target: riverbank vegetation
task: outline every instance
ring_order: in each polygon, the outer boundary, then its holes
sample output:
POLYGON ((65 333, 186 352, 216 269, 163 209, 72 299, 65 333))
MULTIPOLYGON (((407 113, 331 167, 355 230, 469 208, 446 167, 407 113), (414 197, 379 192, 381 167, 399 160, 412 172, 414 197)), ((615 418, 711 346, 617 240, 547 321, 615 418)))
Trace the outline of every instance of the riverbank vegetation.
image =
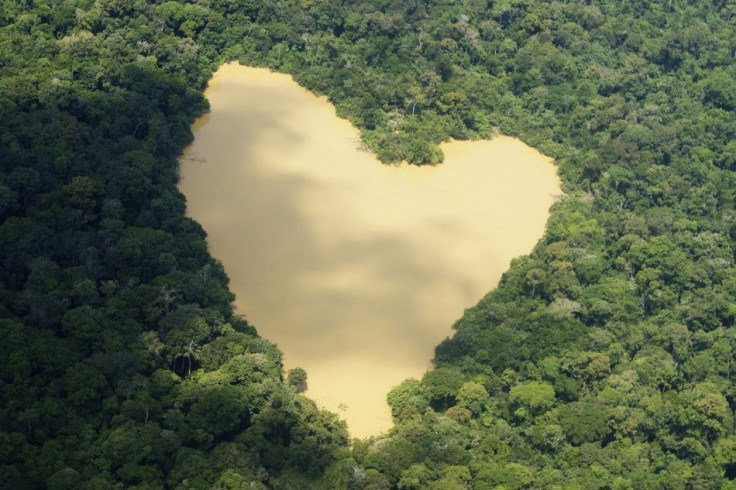
POLYGON ((291 1, 130 2, 78 0, 21 2, 9 0, 0 6, 0 311, 4 345, 0 363, 0 486, 14 488, 212 487, 337 488, 722 488, 736 476, 733 365, 736 277, 734 265, 736 137, 735 7, 729 2, 605 2, 596 6, 578 2, 489 1, 291 1), (448 138, 482 138, 498 131, 521 138, 557 160, 566 197, 555 206, 544 237, 529 256, 515 260, 498 287, 457 321, 455 335, 437 347, 434 369, 421 380, 407 380, 387 395, 397 424, 386 436, 348 445, 344 425, 297 393, 281 371, 279 350, 232 313, 225 271, 207 254, 204 230, 184 215, 185 201, 176 188, 178 155, 191 137, 188 125, 207 108, 201 92, 215 67, 231 59, 288 72, 309 89, 328 95, 341 113, 362 129, 365 145, 385 161, 436 162, 442 159, 437 143, 448 138))

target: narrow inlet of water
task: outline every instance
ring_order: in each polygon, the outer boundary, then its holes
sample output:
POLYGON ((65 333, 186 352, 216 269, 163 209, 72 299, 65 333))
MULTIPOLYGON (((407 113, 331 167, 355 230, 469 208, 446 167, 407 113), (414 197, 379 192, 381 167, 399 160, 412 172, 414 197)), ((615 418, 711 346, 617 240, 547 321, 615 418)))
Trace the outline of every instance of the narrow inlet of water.
POLYGON ((502 137, 476 142, 454 142, 442 145, 446 163, 436 166, 383 165, 371 154, 360 150, 359 132, 350 123, 337 117, 333 105, 296 84, 290 76, 229 63, 218 69, 205 93, 212 111, 194 123, 195 140, 182 156, 180 188, 188 200, 188 214, 204 226, 212 255, 223 262, 236 298, 236 307, 264 337, 277 343, 284 353, 285 368, 302 367, 308 371, 308 397, 347 420, 352 437, 375 436, 391 427, 391 417, 385 400, 388 390, 408 377, 421 377, 429 367, 435 345, 451 334, 451 324, 496 284, 512 258, 529 252, 543 232, 550 206, 560 191, 552 160, 514 138, 502 137))

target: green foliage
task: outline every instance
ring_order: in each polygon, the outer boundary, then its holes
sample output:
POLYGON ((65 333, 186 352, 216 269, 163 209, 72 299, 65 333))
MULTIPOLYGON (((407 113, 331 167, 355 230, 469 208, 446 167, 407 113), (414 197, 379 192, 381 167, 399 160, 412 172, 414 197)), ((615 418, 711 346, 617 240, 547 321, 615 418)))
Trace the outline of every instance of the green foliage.
POLYGON ((190 2, 8 1, 0 7, 0 326, 5 343, 0 376, 0 488, 498 488, 728 488, 734 478, 732 357, 736 316, 735 222, 736 116, 733 7, 729 2, 474 2, 344 2, 311 0, 190 2), (355 445, 349 456, 344 425, 299 396, 307 374, 293 369, 283 382, 280 352, 233 312, 225 272, 207 253, 204 230, 184 215, 185 201, 176 188, 176 158, 191 138, 189 123, 207 107, 200 92, 217 64, 232 59, 289 72, 307 88, 330 97, 341 113, 361 127, 364 143, 384 161, 441 162, 440 142, 452 138, 483 138, 500 131, 521 138, 557 159, 565 196, 554 205, 545 236, 529 257, 514 260, 498 287, 458 320, 455 334, 437 347, 434 370, 397 386, 388 396, 396 425, 386 437, 355 445))
POLYGON ((396 419, 401 419, 422 414, 429 406, 429 400, 426 387, 418 381, 414 379, 407 379, 392 389, 387 395, 387 401, 391 408, 392 416, 396 419))
POLYGON ((307 372, 302 368, 297 367, 290 370, 287 374, 287 380, 290 385, 293 386, 296 392, 299 393, 306 391, 307 387, 307 372))
POLYGON ((486 408, 488 403, 488 393, 483 385, 474 381, 470 381, 463 384, 459 389, 457 397, 458 406, 468 409, 476 416, 483 412, 486 408))
POLYGON ((554 404, 555 394, 553 387, 547 383, 533 381, 519 384, 512 387, 509 394, 509 401, 520 410, 528 411, 533 415, 538 415, 548 410, 554 404))
POLYGON ((288 392, 280 410, 267 404, 281 383, 280 355, 274 346, 256 337, 254 329, 232 314, 232 298, 222 266, 207 255, 204 230, 184 215, 185 201, 177 189, 177 157, 191 137, 189 123, 207 107, 200 92, 220 58, 228 30, 232 44, 236 14, 228 27, 221 13, 201 4, 125 2, 42 2, 28 5, 10 1, 0 6, 0 154, 0 248, 0 312, 3 335, 9 338, 8 355, 2 357, 0 396, 4 400, 0 436, 11 452, 2 452, 0 488, 208 487, 213 485, 266 486, 277 480, 283 464, 259 458, 259 445, 231 446, 231 454, 223 459, 220 448, 258 426, 265 408, 297 414, 291 430, 277 443, 299 453, 298 464, 310 466, 315 481, 343 448, 347 437, 341 424, 325 424, 316 409, 296 406, 296 393, 288 392))

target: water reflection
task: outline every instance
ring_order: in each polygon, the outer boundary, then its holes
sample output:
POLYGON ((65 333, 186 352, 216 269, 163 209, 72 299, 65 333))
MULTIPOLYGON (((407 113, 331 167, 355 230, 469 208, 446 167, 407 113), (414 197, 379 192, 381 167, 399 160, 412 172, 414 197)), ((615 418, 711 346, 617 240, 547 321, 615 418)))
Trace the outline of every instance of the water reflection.
POLYGON ((463 311, 494 286, 512 257, 528 252, 541 235, 553 195, 559 193, 554 168, 547 158, 517 140, 501 137, 485 142, 457 142, 444 145, 445 164, 435 167, 385 166, 358 148, 359 134, 349 123, 336 117, 333 106, 298 86, 290 77, 232 64, 218 70, 207 92, 212 112, 194 124, 195 140, 182 160, 181 190, 187 197, 189 214, 207 229, 212 254, 224 263, 238 307, 266 338, 277 342, 284 352, 286 367, 301 366, 309 372, 309 396, 347 419, 352 436, 375 435, 391 426, 384 394, 406 377, 421 376, 428 366, 435 345, 450 333, 450 327, 463 311))

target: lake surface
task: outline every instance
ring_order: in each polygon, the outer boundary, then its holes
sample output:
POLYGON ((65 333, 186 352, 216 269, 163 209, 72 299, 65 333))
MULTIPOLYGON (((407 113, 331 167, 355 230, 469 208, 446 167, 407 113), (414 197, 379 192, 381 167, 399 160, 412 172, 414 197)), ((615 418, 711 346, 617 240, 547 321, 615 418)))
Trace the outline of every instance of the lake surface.
POLYGON ((182 157, 180 190, 187 196, 188 214, 204 226, 212 255, 222 261, 231 280, 237 308, 264 337, 277 343, 285 354, 285 368, 300 366, 308 371, 308 396, 346 420, 352 437, 376 435, 390 427, 392 419, 384 398, 391 387, 410 377, 421 377, 430 366, 434 346, 452 333, 451 327, 464 311, 495 286, 512 258, 529 252, 542 235, 551 203, 560 192, 552 160, 517 140, 503 136, 488 141, 444 143, 445 163, 437 166, 382 165, 372 154, 360 150, 359 133, 350 123, 337 117, 333 105, 296 84, 290 76, 229 63, 218 70, 205 93, 212 110, 194 123, 195 140, 182 157))

